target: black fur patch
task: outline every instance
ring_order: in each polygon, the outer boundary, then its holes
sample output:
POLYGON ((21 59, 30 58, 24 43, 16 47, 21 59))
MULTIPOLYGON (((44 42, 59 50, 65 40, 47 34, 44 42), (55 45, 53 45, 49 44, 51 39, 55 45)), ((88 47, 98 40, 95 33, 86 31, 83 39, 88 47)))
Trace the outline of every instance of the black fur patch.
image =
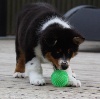
POLYGON ((64 57, 64 58, 68 58, 70 59, 73 55, 74 52, 75 54, 78 50, 78 48, 79 44, 75 44, 73 40, 74 37, 79 37, 83 40, 85 39, 82 36, 72 29, 64 28, 59 25, 60 24, 55 23, 47 27, 45 30, 41 31, 40 30, 41 26, 43 26, 44 22, 48 19, 52 18, 53 17, 57 17, 62 19, 63 20, 62 16, 50 5, 45 3, 38 3, 34 4, 30 4, 24 7, 22 11, 20 13, 18 17, 17 25, 16 42, 16 50, 17 60, 20 55, 20 53, 19 49, 21 49, 25 55, 25 60, 26 62, 30 60, 37 55, 35 54, 34 49, 38 44, 40 44, 42 53, 44 57, 49 51, 54 59, 58 59, 64 57), (60 52, 58 51, 59 49, 61 50, 60 52))
POLYGON ((73 54, 74 53, 78 51, 78 49, 79 45, 78 45, 73 42, 73 38, 76 37, 81 37, 80 35, 73 30, 71 29, 64 29, 56 26, 56 28, 54 25, 49 27, 44 31, 43 31, 44 33, 41 38, 40 42, 42 46, 43 55, 45 56, 45 55, 48 51, 51 52, 52 56, 55 58, 59 58, 63 57, 64 54, 66 58, 71 58, 73 54), (58 50, 61 49, 61 50, 58 54, 58 50), (55 45, 54 46, 55 41, 57 41, 55 45), (68 51, 70 48, 70 52, 68 51))

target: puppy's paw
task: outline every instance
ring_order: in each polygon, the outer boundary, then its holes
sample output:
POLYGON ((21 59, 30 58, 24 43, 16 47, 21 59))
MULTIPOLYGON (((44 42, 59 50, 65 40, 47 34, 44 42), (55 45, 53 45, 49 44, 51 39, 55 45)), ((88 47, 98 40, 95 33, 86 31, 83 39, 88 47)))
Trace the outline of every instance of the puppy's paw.
POLYGON ((80 80, 77 80, 77 84, 76 87, 81 87, 81 83, 80 80))
POLYGON ((41 86, 45 85, 45 81, 42 77, 41 79, 30 79, 30 84, 37 86, 41 86))
POLYGON ((42 86, 46 84, 44 77, 40 74, 35 74, 37 75, 31 75, 29 76, 30 82, 30 84, 37 86, 42 86))
POLYGON ((73 77, 69 77, 69 84, 67 85, 75 87, 81 87, 81 83, 80 80, 77 80, 73 77))
POLYGON ((14 78, 25 78, 25 73, 15 72, 13 75, 14 78))

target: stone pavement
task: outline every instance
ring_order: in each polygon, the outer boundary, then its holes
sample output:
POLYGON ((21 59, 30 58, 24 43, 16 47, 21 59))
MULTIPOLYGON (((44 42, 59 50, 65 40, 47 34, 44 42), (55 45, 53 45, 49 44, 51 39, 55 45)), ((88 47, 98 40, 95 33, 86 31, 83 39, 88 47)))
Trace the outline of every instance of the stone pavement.
POLYGON ((27 76, 25 79, 17 78, 13 78, 12 76, 14 71, 15 65, 15 51, 14 40, 0 40, 0 99, 100 99, 100 53, 81 52, 74 58, 73 58, 71 62, 71 66, 77 75, 77 77, 82 83, 82 87, 78 88, 72 87, 63 87, 61 88, 55 87, 51 84, 50 80, 50 76, 53 70, 51 66, 48 64, 42 64, 43 68, 44 74, 43 74, 46 79, 47 83, 46 86, 38 86, 30 85, 27 76))

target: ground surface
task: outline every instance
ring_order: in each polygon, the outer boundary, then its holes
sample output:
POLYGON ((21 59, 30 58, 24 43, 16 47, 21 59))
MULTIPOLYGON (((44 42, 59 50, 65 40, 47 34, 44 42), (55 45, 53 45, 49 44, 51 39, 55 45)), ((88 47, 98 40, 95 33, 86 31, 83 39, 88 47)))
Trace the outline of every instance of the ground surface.
POLYGON ((14 44, 14 40, 0 40, 0 99, 100 99, 100 53, 79 52, 79 53, 76 57, 72 59, 71 64, 71 66, 77 75, 77 77, 82 83, 82 87, 79 88, 69 87, 58 88, 53 86, 50 81, 50 76, 52 72, 53 71, 51 66, 48 64, 44 64, 42 65, 44 73, 44 77, 45 77, 47 82, 46 86, 34 86, 29 84, 29 82, 28 78, 23 79, 13 78, 12 76, 14 71, 15 65, 15 53, 14 44))

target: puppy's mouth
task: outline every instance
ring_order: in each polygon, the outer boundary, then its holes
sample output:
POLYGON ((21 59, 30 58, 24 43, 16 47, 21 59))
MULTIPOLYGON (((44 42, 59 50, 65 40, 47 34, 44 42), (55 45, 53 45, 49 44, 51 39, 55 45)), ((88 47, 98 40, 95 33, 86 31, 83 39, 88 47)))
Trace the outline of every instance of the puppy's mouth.
POLYGON ((63 60, 63 58, 55 59, 51 54, 51 52, 48 52, 45 56, 53 65, 55 70, 64 70, 68 69, 69 65, 69 60, 64 58, 63 60))
POLYGON ((64 70, 68 69, 69 65, 65 63, 63 63, 59 66, 53 65, 55 70, 64 70))

